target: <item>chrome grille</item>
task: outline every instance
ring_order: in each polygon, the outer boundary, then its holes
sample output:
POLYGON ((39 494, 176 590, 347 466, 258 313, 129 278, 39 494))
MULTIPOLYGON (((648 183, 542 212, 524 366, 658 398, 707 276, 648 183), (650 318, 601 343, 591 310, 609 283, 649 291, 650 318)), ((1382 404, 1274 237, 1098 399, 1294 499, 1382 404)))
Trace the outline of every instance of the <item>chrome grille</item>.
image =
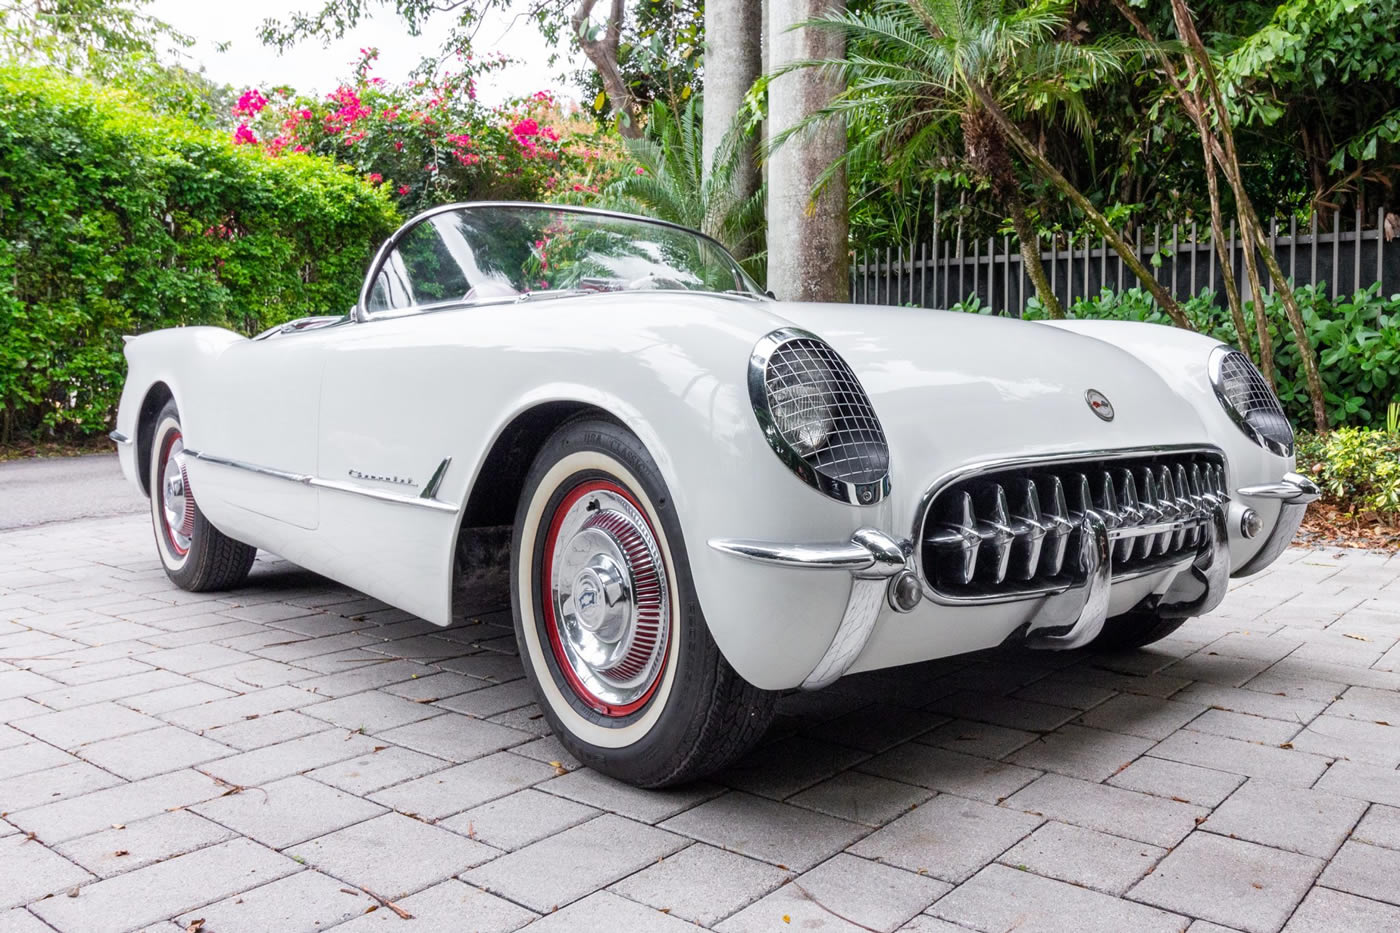
POLYGON ((1155 568, 1195 554, 1212 511, 1228 500, 1223 461, 1219 454, 1194 452, 1031 464, 976 474, 956 480, 936 492, 924 516, 921 531, 921 568, 926 582, 938 593, 955 598, 1015 598, 1076 584, 1092 569, 1077 565, 1078 556, 1087 552, 1079 537, 1087 533, 1086 512, 1095 511, 1108 526, 1114 577, 1155 568))
POLYGON ((1265 379, 1245 354, 1237 350, 1229 350, 1220 355, 1216 377, 1216 389, 1227 408, 1246 432, 1253 435, 1262 445, 1286 456, 1293 452, 1294 434, 1280 403, 1265 379))
POLYGON ((803 337, 785 340, 772 351, 762 374, 767 410, 780 436, 811 468, 828 479, 857 486, 881 482, 889 472, 889 448, 880 422, 860 382, 838 353, 821 340, 803 337), (812 438, 820 438, 819 443, 811 444, 812 438))

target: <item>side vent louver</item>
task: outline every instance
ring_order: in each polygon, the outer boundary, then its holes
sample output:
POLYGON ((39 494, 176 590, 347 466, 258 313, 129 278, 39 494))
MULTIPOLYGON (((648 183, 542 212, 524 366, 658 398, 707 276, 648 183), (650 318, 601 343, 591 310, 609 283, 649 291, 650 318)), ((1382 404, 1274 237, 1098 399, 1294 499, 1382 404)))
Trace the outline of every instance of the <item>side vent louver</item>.
POLYGON ((1029 595, 1079 581, 1091 568, 1078 566, 1089 511, 1097 514, 1108 528, 1115 575, 1145 570, 1192 555, 1202 539, 1203 529, 1213 510, 1228 501, 1223 462, 1215 453, 1185 453, 1091 461, 1050 463, 984 473, 955 481, 937 492, 929 506, 922 527, 923 572, 931 587, 949 597, 1029 595))

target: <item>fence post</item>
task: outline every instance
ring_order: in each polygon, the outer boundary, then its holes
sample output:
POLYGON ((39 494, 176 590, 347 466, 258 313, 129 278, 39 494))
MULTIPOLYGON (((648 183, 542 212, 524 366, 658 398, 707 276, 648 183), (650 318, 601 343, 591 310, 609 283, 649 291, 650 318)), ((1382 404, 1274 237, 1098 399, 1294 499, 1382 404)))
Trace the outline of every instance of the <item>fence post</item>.
POLYGON ((1353 260, 1353 293, 1361 289, 1361 248, 1363 239, 1362 232, 1362 212, 1359 206, 1355 210, 1355 222, 1353 248, 1354 255, 1353 260))
MULTIPOLYGON (((1376 265, 1376 282, 1383 282, 1384 269, 1383 262, 1383 251, 1385 239, 1384 233, 1385 221, 1385 207, 1378 208, 1376 229, 1377 254, 1376 265)), ((1382 293, 1385 288, 1382 284, 1382 293)))
POLYGON ((1296 255, 1298 248, 1297 221, 1296 214, 1290 216, 1290 228, 1289 239, 1290 245, 1289 268, 1289 275, 1290 287, 1296 287, 1296 255))
POLYGON ((940 238, 938 218, 936 216, 933 231, 933 269, 934 277, 933 290, 929 293, 930 297, 929 299, 933 307, 940 307, 937 296, 937 290, 939 275, 939 260, 940 238))
POLYGON ((920 284, 919 288, 917 305, 921 308, 927 307, 927 302, 926 298, 928 281, 927 241, 921 241, 920 246, 920 265, 919 269, 920 273, 919 280, 920 284))
POLYGON ((1339 265, 1341 234, 1340 208, 1336 208, 1334 212, 1333 246, 1332 253, 1332 298, 1334 302, 1338 299, 1339 291, 1339 265))
POLYGON ((1198 242, 1198 224, 1194 219, 1191 226, 1190 243, 1189 284, 1192 298, 1197 294, 1197 264, 1198 242))
POLYGON ((1009 245, 1009 236, 1004 235, 1003 240, 1003 315, 1010 316, 1012 305, 1010 282, 1011 253, 1009 245))

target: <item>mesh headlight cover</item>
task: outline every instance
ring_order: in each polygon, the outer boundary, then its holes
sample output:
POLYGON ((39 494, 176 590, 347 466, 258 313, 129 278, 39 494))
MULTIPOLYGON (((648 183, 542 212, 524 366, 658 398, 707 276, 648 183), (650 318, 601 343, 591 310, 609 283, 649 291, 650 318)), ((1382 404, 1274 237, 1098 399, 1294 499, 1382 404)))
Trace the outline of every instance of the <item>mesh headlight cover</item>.
POLYGON ((1292 456, 1294 444, 1294 434, 1280 403, 1265 379, 1244 353, 1223 347, 1218 350, 1212 366, 1212 380, 1218 397, 1223 405, 1243 431, 1263 447, 1281 456, 1292 456))
POLYGON ((770 445, 801 478, 836 499, 862 505, 880 501, 888 493, 889 453, 885 435, 866 393, 847 363, 828 344, 805 332, 787 329, 768 335, 756 350, 750 376, 751 399, 770 445))

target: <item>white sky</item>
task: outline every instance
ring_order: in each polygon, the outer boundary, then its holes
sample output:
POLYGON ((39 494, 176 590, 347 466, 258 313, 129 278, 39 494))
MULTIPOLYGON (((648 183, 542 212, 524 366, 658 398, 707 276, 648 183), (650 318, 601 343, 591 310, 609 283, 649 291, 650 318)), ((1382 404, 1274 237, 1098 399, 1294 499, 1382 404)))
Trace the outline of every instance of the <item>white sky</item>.
MULTIPOLYGON (((372 72, 391 81, 401 80, 426 56, 436 54, 451 24, 445 16, 428 23, 420 36, 412 37, 390 9, 378 9, 371 22, 362 22, 355 30, 324 48, 318 39, 307 40, 283 55, 259 42, 257 31, 266 18, 286 19, 288 12, 316 10, 321 0, 152 0, 143 10, 197 39, 197 45, 186 52, 212 80, 239 88, 287 84, 304 93, 333 91, 340 78, 348 77, 362 47, 377 46, 381 54, 372 72), (218 42, 230 43, 224 52, 217 51, 218 42)), ((560 74, 575 70, 564 58, 553 68, 547 66, 551 50, 532 21, 512 22, 511 14, 492 11, 477 33, 476 53, 501 52, 519 61, 478 83, 479 98, 491 104, 546 88, 564 97, 578 98, 577 88, 560 80, 560 74)))

